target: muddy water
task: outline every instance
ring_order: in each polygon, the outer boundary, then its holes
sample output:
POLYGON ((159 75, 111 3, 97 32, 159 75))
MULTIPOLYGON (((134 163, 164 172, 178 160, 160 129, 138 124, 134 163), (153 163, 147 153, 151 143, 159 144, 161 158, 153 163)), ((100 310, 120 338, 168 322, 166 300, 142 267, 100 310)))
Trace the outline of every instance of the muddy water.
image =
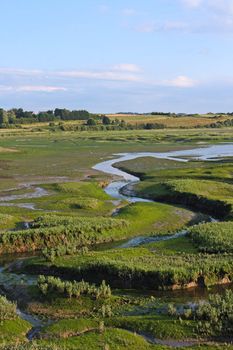
POLYGON ((31 185, 26 185, 21 189, 30 190, 30 192, 28 192, 20 194, 12 194, 1 196, 0 197, 0 206, 16 207, 29 209, 32 210, 39 210, 41 209, 37 209, 34 203, 15 203, 12 201, 18 200, 29 199, 40 198, 49 195, 48 191, 38 186, 35 187, 31 185))

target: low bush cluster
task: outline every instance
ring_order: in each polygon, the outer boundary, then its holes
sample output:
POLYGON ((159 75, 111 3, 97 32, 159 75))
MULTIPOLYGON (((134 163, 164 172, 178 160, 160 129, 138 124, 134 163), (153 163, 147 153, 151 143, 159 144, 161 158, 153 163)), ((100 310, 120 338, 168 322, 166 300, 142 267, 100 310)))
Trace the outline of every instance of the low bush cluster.
POLYGON ((197 244, 198 248, 201 252, 214 253, 233 253, 233 222, 220 222, 216 223, 208 223, 197 225, 190 229, 189 234, 194 243, 197 244))
POLYGON ((192 306, 186 304, 183 308, 177 307, 173 304, 169 304, 167 310, 168 314, 179 318, 192 319, 197 321, 198 332, 205 336, 220 337, 231 337, 233 333, 233 291, 229 290, 225 290, 225 294, 221 295, 217 294, 210 295, 207 301, 202 301, 197 304, 192 306))
POLYGON ((21 252, 41 250, 47 247, 52 248, 62 243, 64 245, 75 242, 76 247, 81 247, 94 244, 112 241, 114 239, 114 235, 122 235, 124 237, 125 232, 127 232, 128 224, 126 220, 113 219, 109 218, 78 218, 68 217, 48 216, 36 220, 32 229, 17 231, 11 231, 5 232, 0 235, 0 251, 9 252, 21 252))
POLYGON ((75 242, 64 245, 60 245, 55 248, 49 249, 51 248, 46 248, 42 250, 42 253, 45 259, 50 262, 54 262, 55 258, 67 255, 72 255, 76 254, 85 255, 89 251, 88 247, 85 246, 80 248, 81 247, 77 246, 75 242))
POLYGON ((16 308, 16 304, 9 301, 3 296, 0 296, 0 321, 9 320, 13 320, 17 318, 16 308))
POLYGON ((63 297, 67 297, 72 298, 72 297, 79 298, 80 296, 87 295, 96 299, 105 298, 109 298, 111 295, 111 290, 110 286, 106 284, 104 279, 98 288, 95 284, 91 284, 82 280, 81 282, 73 281, 63 281, 59 278, 56 278, 52 276, 48 276, 40 275, 37 284, 40 291, 45 295, 49 294, 54 292, 63 296, 63 297))

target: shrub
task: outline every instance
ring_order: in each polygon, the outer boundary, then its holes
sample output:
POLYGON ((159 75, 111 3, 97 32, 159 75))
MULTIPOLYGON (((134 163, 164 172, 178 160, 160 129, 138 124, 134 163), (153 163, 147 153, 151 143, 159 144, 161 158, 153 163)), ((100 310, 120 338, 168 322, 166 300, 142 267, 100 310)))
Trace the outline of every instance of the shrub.
POLYGON ((16 304, 9 301, 3 296, 0 296, 0 321, 7 320, 13 320, 17 318, 16 308, 16 304))
MULTIPOLYGON (((71 281, 63 281, 59 278, 51 276, 44 277, 46 276, 41 275, 38 279, 37 284, 40 291, 45 295, 52 293, 60 294, 64 297, 72 298, 73 297, 78 298, 82 295, 87 295, 95 298, 96 299, 105 298, 109 298, 111 295, 111 290, 110 286, 105 283, 103 280, 101 284, 98 288, 96 285, 88 283, 83 280, 81 282, 71 281)), ((107 313, 110 314, 110 309, 106 309, 107 313)))

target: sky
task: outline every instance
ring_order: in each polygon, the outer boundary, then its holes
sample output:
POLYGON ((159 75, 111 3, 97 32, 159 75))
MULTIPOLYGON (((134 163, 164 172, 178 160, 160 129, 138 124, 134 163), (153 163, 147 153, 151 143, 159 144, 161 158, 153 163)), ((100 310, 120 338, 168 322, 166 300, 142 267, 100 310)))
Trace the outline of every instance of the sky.
POLYGON ((28 110, 38 111, 56 108, 83 109, 99 113, 128 112, 147 112, 154 111, 195 113, 216 112, 233 112, 233 0, 19 0, 0 0, 1 8, 0 35, 0 107, 4 108, 21 107, 28 110))

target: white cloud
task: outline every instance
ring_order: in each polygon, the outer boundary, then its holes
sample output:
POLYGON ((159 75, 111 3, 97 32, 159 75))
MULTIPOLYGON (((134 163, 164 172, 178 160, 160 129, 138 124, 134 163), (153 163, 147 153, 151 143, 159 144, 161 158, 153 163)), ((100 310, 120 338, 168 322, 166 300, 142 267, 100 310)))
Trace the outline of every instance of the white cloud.
POLYGON ((63 87, 53 86, 34 85, 18 85, 14 86, 6 85, 0 85, 0 90, 2 93, 7 92, 44 92, 49 93, 61 91, 67 91, 67 89, 63 87))
POLYGON ((198 82, 186 76, 179 76, 174 79, 170 80, 163 81, 165 82, 162 83, 166 86, 176 87, 181 88, 189 88, 194 87, 197 83, 198 82))
POLYGON ((206 2, 209 8, 212 8, 214 10, 219 10, 228 13, 228 14, 233 13, 233 0, 206 0, 206 2))
POLYGON ((113 67, 113 69, 118 71, 133 72, 140 72, 140 67, 135 64, 124 63, 122 64, 118 64, 113 67))
POLYGON ((33 69, 35 70, 28 69, 10 68, 0 67, 0 74, 3 75, 8 75, 25 76, 37 76, 42 74, 43 72, 44 71, 33 69))
POLYGON ((197 8, 201 5, 203 4, 203 0, 182 0, 182 2, 183 2, 185 6, 192 8, 197 8))
POLYGON ((11 89, 20 92, 50 92, 67 91, 67 90, 65 87, 57 86, 37 85, 20 85, 22 86, 17 86, 14 88, 11 89))
MULTIPOLYGON (((56 78, 74 78, 100 80, 133 81, 140 81, 141 79, 139 75, 140 69, 136 64, 124 63, 120 64, 117 64, 108 70, 84 70, 60 71, 62 70, 54 71, 49 71, 31 70, 11 68, 0 68, 0 78, 5 80, 9 78, 14 78, 21 79, 25 81, 29 78, 39 81, 47 81, 56 78)), ((64 89, 63 87, 49 86, 43 84, 27 85, 26 83, 21 85, 24 90, 28 89, 28 90, 41 91, 43 90, 48 92, 64 89)))
POLYGON ((173 79, 169 79, 165 80, 161 79, 153 79, 153 77, 147 77, 137 64, 129 63, 121 63, 114 65, 111 69, 105 70, 92 70, 42 71, 32 70, 10 69, 12 68, 4 69, 0 68, 0 72, 4 70, 9 75, 1 77, 0 86, 0 91, 3 93, 52 93, 70 91, 79 91, 87 86, 94 85, 94 81, 99 86, 113 88, 122 87, 122 82, 135 84, 146 87, 150 87, 154 86, 161 87, 190 88, 195 86, 198 82, 185 75, 180 75, 173 79), (40 72, 40 75, 35 75, 35 72, 40 72))
POLYGON ((216 13, 217 14, 219 14, 219 11, 229 15, 229 14, 233 14, 233 0, 181 0, 182 3, 186 6, 190 8, 198 8, 202 7, 210 11, 211 12, 212 11, 216 13))
POLYGON ((75 70, 73 71, 63 71, 57 72, 57 76, 74 78, 87 79, 101 80, 105 80, 133 82, 139 81, 141 80, 139 76, 135 74, 133 74, 128 71, 113 71, 115 70, 109 71, 83 71, 75 70))
POLYGON ((15 88, 16 91, 21 92, 44 92, 49 93, 61 91, 66 91, 68 90, 64 87, 52 86, 34 85, 26 85, 24 86, 19 86, 15 88))

